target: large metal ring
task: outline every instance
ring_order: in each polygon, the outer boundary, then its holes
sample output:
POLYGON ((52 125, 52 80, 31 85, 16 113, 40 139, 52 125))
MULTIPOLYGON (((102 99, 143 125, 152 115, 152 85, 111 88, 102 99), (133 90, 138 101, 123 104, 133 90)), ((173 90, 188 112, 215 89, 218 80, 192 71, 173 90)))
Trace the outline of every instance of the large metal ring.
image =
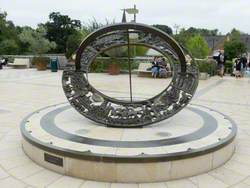
POLYGON ((165 33, 155 28, 146 25, 134 23, 123 23, 109 26, 99 29, 88 36, 81 44, 77 52, 75 64, 75 68, 66 69, 63 73, 62 81, 64 92, 70 103, 77 111, 86 117, 94 121, 108 126, 119 127, 136 127, 143 126, 158 122, 168 118, 174 115, 187 105, 191 99, 198 85, 198 69, 194 61, 187 62, 184 51, 175 40, 165 33), (149 99, 141 101, 125 101, 116 99, 105 95, 93 87, 88 81, 86 74, 88 73, 90 65, 98 55, 112 48, 127 45, 141 45, 153 48, 172 60, 173 66, 173 75, 171 83, 159 94, 149 99), (132 40, 128 37, 132 34, 136 34, 137 38, 132 40))

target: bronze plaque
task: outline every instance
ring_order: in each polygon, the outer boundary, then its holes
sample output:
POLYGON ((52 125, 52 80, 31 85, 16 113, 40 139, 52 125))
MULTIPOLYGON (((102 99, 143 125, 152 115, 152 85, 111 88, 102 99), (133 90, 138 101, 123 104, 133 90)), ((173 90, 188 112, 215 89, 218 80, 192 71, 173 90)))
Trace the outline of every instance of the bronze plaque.
POLYGON ((59 157, 46 153, 44 153, 44 160, 55 165, 63 167, 63 158, 59 157))

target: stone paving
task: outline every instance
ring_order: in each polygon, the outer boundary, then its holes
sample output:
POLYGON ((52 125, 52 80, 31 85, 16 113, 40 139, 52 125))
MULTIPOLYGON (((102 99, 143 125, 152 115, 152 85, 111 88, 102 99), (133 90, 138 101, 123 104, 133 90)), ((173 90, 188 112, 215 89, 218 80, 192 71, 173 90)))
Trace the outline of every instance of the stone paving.
MULTIPOLYGON (((231 160, 221 167, 205 174, 184 179, 167 182, 140 184, 126 184, 98 182, 83 180, 61 175, 43 168, 31 161, 23 152, 21 146, 21 135, 19 129, 19 125, 22 119, 28 114, 40 108, 66 101, 61 85, 61 76, 62 72, 52 73, 48 71, 40 72, 33 69, 18 70, 10 69, 5 69, 0 71, 0 150, 0 188, 37 187, 56 187, 61 188, 66 187, 75 188, 79 187, 84 188, 164 188, 222 188, 226 187, 235 188, 250 188, 250 125, 249 121, 250 105, 250 84, 247 78, 237 80, 232 77, 225 77, 222 79, 216 76, 205 81, 200 81, 198 90, 192 102, 194 104, 201 104, 215 109, 228 115, 236 121, 238 126, 237 147, 234 155, 231 160)), ((166 81, 160 79, 148 79, 149 84, 144 88, 143 92, 150 91, 150 87, 161 84, 166 81)), ((106 75, 101 75, 104 80, 106 75)), ((117 90, 114 86, 111 90, 117 90)))

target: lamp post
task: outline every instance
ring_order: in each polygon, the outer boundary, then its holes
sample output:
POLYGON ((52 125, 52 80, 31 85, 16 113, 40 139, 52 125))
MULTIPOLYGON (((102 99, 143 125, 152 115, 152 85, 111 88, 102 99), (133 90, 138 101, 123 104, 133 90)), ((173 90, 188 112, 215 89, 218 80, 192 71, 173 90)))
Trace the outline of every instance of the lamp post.
POLYGON ((178 31, 180 27, 180 26, 176 24, 174 26, 176 36, 178 32, 178 31))

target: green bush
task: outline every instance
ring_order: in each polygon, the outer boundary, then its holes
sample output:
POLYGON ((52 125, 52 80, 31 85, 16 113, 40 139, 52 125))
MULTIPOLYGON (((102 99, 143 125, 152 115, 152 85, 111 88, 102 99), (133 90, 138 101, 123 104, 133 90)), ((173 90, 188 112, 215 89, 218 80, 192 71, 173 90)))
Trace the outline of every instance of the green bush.
POLYGON ((205 39, 200 35, 195 35, 194 37, 190 38, 187 42, 187 49, 189 50, 193 57, 198 58, 203 58, 207 57, 207 54, 208 56, 210 50, 208 45, 205 39))
POLYGON ((50 63, 50 58, 48 57, 34 57, 32 60, 32 65, 35 65, 37 63, 42 63, 40 62, 48 64, 50 63))
POLYGON ((92 72, 99 73, 104 72, 106 71, 108 66, 107 63, 103 62, 105 61, 95 60, 90 66, 90 72, 92 72))
POLYGON ((234 65, 233 61, 231 61, 227 60, 225 64, 225 73, 230 74, 234 73, 233 72, 233 65, 234 65))
POLYGON ((216 74, 217 70, 217 62, 215 60, 211 59, 204 59, 200 60, 196 60, 196 61, 198 65, 200 73, 201 72, 205 72, 209 74, 211 75, 209 76, 214 76, 216 74))

